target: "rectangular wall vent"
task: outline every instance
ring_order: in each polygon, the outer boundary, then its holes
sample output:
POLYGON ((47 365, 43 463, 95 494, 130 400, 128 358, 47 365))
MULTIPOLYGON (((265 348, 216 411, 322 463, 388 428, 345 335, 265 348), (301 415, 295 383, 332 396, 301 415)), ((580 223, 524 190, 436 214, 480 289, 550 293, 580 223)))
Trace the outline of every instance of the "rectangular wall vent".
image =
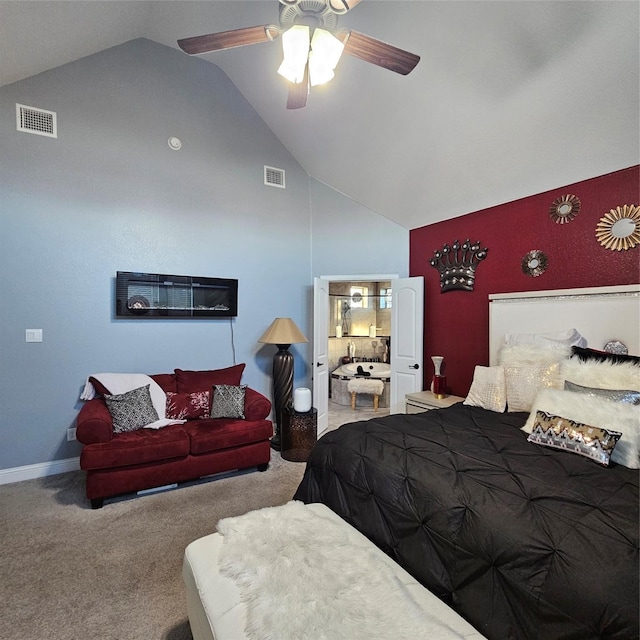
POLYGON ((50 137, 57 138, 57 132, 56 113, 42 109, 28 106, 20 104, 16 104, 16 126, 18 131, 50 137))
POLYGON ((271 167, 264 165, 264 184, 269 186, 273 186, 281 188, 285 188, 285 171, 281 169, 271 167))

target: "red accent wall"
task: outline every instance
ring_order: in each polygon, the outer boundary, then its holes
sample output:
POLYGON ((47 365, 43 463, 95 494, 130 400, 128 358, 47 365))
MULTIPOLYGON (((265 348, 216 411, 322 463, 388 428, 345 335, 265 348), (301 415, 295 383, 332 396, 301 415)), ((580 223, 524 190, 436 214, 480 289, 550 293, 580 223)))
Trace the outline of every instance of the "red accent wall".
POLYGON ((424 384, 428 388, 434 371, 430 355, 444 355, 449 392, 465 397, 472 381, 474 365, 488 365, 488 294, 497 293, 632 284, 640 283, 640 247, 624 251, 612 251, 601 246, 595 238, 595 227, 602 215, 619 206, 640 204, 640 165, 448 220, 412 230, 410 234, 410 276, 425 276, 424 384), (428 263, 435 250, 442 249, 443 245, 466 240, 477 241, 488 250, 487 258, 477 266, 474 292, 457 290, 440 293, 440 273, 428 263), (575 219, 565 224, 556 224, 548 214, 554 199, 569 194, 577 196, 581 202, 581 210, 575 219), (541 275, 534 278, 522 272, 521 261, 528 252, 536 248, 548 256, 548 269, 541 275))

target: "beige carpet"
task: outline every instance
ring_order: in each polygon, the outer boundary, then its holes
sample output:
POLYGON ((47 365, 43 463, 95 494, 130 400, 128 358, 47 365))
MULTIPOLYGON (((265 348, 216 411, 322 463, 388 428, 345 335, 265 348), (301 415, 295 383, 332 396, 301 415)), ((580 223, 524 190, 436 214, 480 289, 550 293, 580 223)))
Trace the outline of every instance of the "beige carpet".
POLYGON ((265 473, 252 472, 181 487, 171 491, 107 503, 102 510, 91 510, 84 494, 84 478, 81 471, 35 480, 0 486, 1 527, 0 532, 0 640, 191 640, 185 605, 181 569, 184 548, 193 540, 214 531, 219 519, 262 507, 283 504, 290 500, 303 474, 305 464, 282 461, 279 453, 273 452, 271 465, 265 473))

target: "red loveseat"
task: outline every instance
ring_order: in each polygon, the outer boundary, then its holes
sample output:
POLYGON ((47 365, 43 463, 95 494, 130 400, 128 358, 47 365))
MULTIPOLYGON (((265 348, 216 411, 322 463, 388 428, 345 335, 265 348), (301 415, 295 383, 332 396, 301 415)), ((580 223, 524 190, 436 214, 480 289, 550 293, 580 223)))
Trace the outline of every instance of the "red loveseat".
MULTIPOLYGON (((86 495, 90 499, 92 508, 102 508, 104 498, 194 479, 221 472, 256 467, 261 471, 266 471, 270 460, 270 439, 273 435, 273 424, 268 418, 272 403, 264 396, 251 388, 245 387, 244 418, 214 418, 188 419, 182 424, 174 424, 157 430, 143 428, 122 433, 114 433, 112 417, 103 398, 99 397, 86 401, 77 418, 77 439, 84 445, 80 457, 80 468, 86 471, 86 495)), ((173 374, 158 374, 149 376, 167 393, 178 394, 170 397, 176 401, 190 394, 211 390, 214 385, 239 385, 244 364, 225 369, 210 371, 184 371, 177 368, 173 374)), ((90 377, 97 392, 102 394, 110 392, 90 377)))

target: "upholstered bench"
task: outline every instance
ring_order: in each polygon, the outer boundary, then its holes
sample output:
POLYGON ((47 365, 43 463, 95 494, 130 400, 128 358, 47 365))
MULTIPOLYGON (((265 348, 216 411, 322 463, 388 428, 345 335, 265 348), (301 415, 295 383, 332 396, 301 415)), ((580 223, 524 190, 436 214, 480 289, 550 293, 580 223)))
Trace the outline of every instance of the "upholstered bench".
POLYGON ((349 379, 347 388, 351 395, 351 406, 352 410, 355 410, 357 394, 366 394, 373 395, 373 403, 374 411, 378 411, 379 401, 379 396, 383 394, 384 390, 384 382, 379 379, 356 378, 349 379))
MULTIPOLYGON (((314 567, 327 567, 314 551, 323 547, 328 529, 339 530, 343 534, 342 553, 354 558, 352 562, 343 563, 335 570, 346 575, 348 581, 354 582, 355 591, 366 590, 367 583, 374 582, 377 574, 384 590, 389 585, 395 599, 402 598, 402 604, 387 623, 386 632, 378 627, 372 636, 379 640, 395 640, 406 637, 407 618, 419 626, 420 633, 409 636, 451 640, 455 639, 484 640, 482 635, 361 534, 322 504, 289 503, 283 506, 254 512, 231 520, 240 521, 244 518, 271 511, 284 519, 286 511, 292 504, 298 509, 308 509, 310 525, 316 525, 319 516, 326 526, 315 529, 316 534, 301 541, 310 548, 307 565, 314 567), (351 572, 357 573, 362 552, 368 555, 367 577, 356 580, 351 572)), ((269 628, 269 621, 260 627, 258 634, 247 635, 246 628, 248 620, 255 624, 257 617, 247 607, 265 607, 267 603, 258 603, 254 594, 246 597, 248 604, 243 601, 240 584, 220 567, 229 561, 224 538, 232 534, 223 530, 223 534, 215 533, 196 540, 187 546, 184 556, 183 569, 188 616, 194 640, 246 640, 250 637, 277 637, 281 640, 297 640, 296 631, 283 632, 282 628, 269 628)), ((306 604, 297 610, 287 611, 292 593, 284 597, 268 594, 277 604, 274 608, 267 607, 268 613, 263 620, 294 620, 314 609, 320 614, 317 620, 324 620, 317 629, 311 624, 305 627, 304 638, 329 637, 333 640, 355 640, 354 627, 360 633, 366 611, 360 607, 353 611, 344 605, 338 612, 338 601, 349 596, 329 579, 329 608, 323 608, 319 595, 322 591, 321 575, 317 574, 317 580, 301 595, 306 604), (334 629, 325 628, 330 621, 334 629)), ((251 566, 241 573, 251 582, 260 575, 268 577, 265 591, 277 590, 278 584, 287 584, 286 570, 296 572, 299 565, 290 566, 292 556, 277 549, 272 553, 279 559, 271 565, 255 569, 251 566)), ((257 543, 270 548, 277 542, 285 546, 300 548, 302 542, 291 535, 272 538, 273 531, 265 527, 264 537, 257 543)), ((375 601, 369 600, 367 604, 374 611, 380 607, 386 595, 378 591, 375 601)), ((259 520, 252 536, 263 536, 259 520)))

